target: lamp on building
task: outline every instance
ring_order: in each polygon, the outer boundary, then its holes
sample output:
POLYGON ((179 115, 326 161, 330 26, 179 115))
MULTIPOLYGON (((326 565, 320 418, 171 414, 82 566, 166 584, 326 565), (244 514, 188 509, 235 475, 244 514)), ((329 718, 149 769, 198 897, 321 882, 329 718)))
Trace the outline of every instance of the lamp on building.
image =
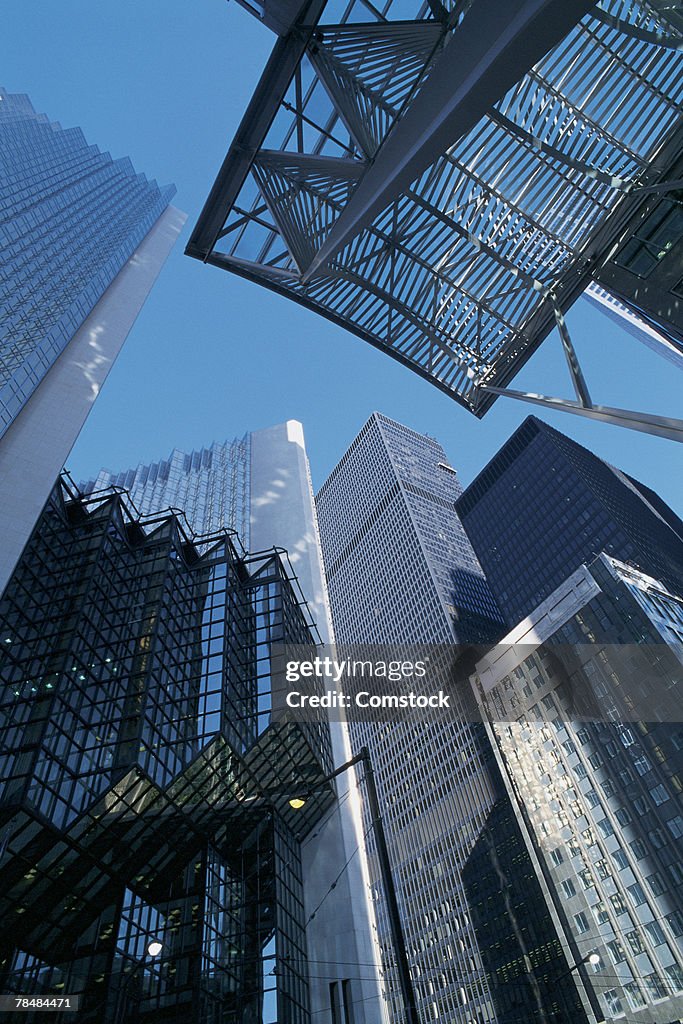
POLYGON ((357 755, 317 783, 314 789, 296 794, 288 800, 289 806, 296 810, 301 809, 314 791, 323 787, 333 779, 358 764, 363 765, 372 828, 375 835, 377 859, 386 900, 389 923, 396 959, 399 983, 404 1007, 406 1024, 420 1024, 408 962, 404 936, 399 913, 395 887, 370 754, 367 747, 363 747, 357 755))
MULTIPOLYGON (((130 1001, 131 991, 131 987, 133 980, 139 981, 141 975, 144 971, 144 963, 141 957, 137 961, 133 969, 125 978, 119 994, 116 1017, 116 1024, 124 1024, 128 1017, 128 1005, 130 1001)), ((163 943, 157 938, 153 938, 147 943, 146 952, 149 957, 153 959, 158 957, 163 950, 163 943)), ((140 1002, 140 995, 134 997, 136 1003, 140 1002)))

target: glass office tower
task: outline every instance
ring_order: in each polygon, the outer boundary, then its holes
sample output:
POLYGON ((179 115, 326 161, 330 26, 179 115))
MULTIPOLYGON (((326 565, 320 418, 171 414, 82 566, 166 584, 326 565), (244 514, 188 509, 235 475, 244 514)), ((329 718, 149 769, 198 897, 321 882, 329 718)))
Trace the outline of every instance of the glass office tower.
MULTIPOLYGON (((0 602, 3 730, 0 800, 2 863, 0 989, 38 999, 80 996, 79 1021, 153 1021, 311 1024, 301 843, 334 800, 331 785, 315 791, 301 812, 291 810, 282 782, 294 773, 315 788, 332 769, 328 724, 269 723, 271 644, 289 639, 314 649, 314 638, 287 567, 276 552, 247 556, 226 531, 195 537, 172 512, 140 518, 120 491, 85 497, 64 480, 55 488, 0 602)), ((24 1019, 40 1019, 30 1000, 24 1019)))
MULTIPOLYGON (((168 506, 182 510, 184 520, 197 532, 236 528, 246 548, 260 550, 284 548, 323 641, 331 641, 332 633, 313 496, 302 425, 294 420, 187 453, 176 448, 166 459, 116 473, 104 470, 81 487, 86 493, 108 487, 125 488, 135 504, 144 514, 168 506)), ((339 808, 302 847, 308 939, 320 962, 311 979, 311 1001, 316 1022, 322 1014, 333 1014, 331 985, 337 985, 353 1008, 354 1024, 380 1024, 386 1019, 374 965, 378 955, 372 925, 374 914, 370 904, 365 853, 355 781, 348 772, 338 778, 339 808)), ((340 722, 330 723, 334 765, 345 763, 350 757, 347 732, 340 722)))
POLYGON ((250 475, 252 450, 251 433, 241 438, 223 442, 214 442, 210 446, 188 453, 176 448, 166 459, 121 472, 100 471, 98 476, 81 485, 84 491, 89 492, 112 486, 125 489, 142 513, 168 507, 181 508, 191 527, 199 532, 224 528, 236 530, 246 547, 250 542, 250 475))
POLYGON ((125 488, 138 509, 144 513, 167 507, 181 509, 191 528, 199 533, 221 529, 236 530, 246 547, 265 549, 274 545, 285 549, 297 575, 323 640, 330 639, 330 624, 311 481, 302 425, 297 421, 290 421, 187 453, 177 448, 165 459, 117 472, 104 469, 80 487, 87 493, 111 486, 125 488))
POLYGON ((532 415, 519 427, 457 501, 457 511, 508 625, 516 625, 583 563, 604 552, 634 566, 680 592, 683 585, 683 522, 654 492, 532 415))
POLYGON ((462 490, 455 471, 438 442, 374 412, 321 488, 316 499, 326 571, 337 639, 347 642, 483 642, 501 633, 502 620, 467 535, 454 512, 455 503, 462 490), (410 595, 422 593, 420 615, 416 618, 410 595), (352 585, 359 593, 351 595, 352 585))
POLYGON ((185 216, 168 206, 175 190, 171 185, 163 188, 134 171, 129 159, 116 160, 87 142, 79 128, 66 129, 35 111, 27 97, 0 90, 0 209, 0 243, 4 254, 0 278, 0 527, 4 540, 0 562, 0 590, 6 582, 112 364, 182 226, 185 216))
POLYGON ((603 554, 589 566, 582 565, 478 663, 476 680, 491 724, 489 728, 510 796, 515 803, 564 945, 576 969, 572 972, 595 1019, 660 1024, 683 1018, 683 813, 683 730, 680 720, 680 690, 683 685, 683 599, 657 580, 603 554))
MULTIPOLYGON (((511 1024, 539 1020, 547 1008, 573 1021, 588 1020, 585 1008, 565 974, 567 963, 483 726, 450 720, 367 721, 354 708, 348 711, 353 749, 368 745, 374 762, 406 936, 407 949, 421 1020, 466 1024, 472 1021, 511 1024)), ((439 443, 376 413, 367 422, 321 488, 316 500, 336 641, 341 648, 360 643, 383 644, 386 657, 394 645, 448 645, 489 642, 503 632, 502 622, 482 571, 454 510, 461 489, 455 471, 439 443)), ((374 884, 387 987, 395 1021, 403 1020, 380 885, 374 884)))

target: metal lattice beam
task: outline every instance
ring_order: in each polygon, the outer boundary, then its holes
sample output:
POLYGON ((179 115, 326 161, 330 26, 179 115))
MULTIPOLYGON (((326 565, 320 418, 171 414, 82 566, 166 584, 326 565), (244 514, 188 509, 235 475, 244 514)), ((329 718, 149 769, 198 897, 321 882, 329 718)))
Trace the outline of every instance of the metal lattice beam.
POLYGON ((529 0, 521 5, 510 4, 510 0, 487 0, 485 15, 481 6, 474 6, 450 40, 412 105, 385 143, 381 155, 369 168, 356 192, 305 275, 307 279, 371 221, 380 211, 413 183, 422 172, 468 132, 520 77, 555 45, 594 4, 594 0, 529 0))
POLYGON ((591 408, 591 399, 564 324, 564 315, 641 220, 653 195, 677 196, 683 140, 683 32, 666 4, 647 0, 460 0, 415 7, 415 21, 393 18, 392 0, 381 11, 368 0, 350 0, 341 23, 326 18, 326 0, 314 0, 278 42, 188 246, 188 254, 262 283, 341 325, 423 376, 481 417, 551 331, 559 330, 580 407, 591 408))
POLYGON ((562 398, 545 396, 533 393, 480 385, 484 390, 502 397, 509 397, 556 410, 570 413, 599 421, 676 441, 683 442, 683 420, 671 417, 664 417, 652 414, 597 405, 585 406, 581 403, 562 398))

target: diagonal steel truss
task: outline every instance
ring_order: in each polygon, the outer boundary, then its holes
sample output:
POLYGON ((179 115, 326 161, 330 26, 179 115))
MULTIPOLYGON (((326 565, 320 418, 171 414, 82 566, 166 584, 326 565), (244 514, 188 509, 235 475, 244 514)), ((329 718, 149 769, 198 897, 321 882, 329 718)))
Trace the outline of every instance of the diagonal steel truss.
MULTIPOLYGON (((281 35, 187 247, 188 254, 263 284, 340 324, 424 376, 480 417, 500 393, 567 407, 570 411, 596 415, 563 322, 563 313, 592 282, 596 272, 653 190, 676 186, 683 143, 682 19, 676 5, 650 0, 467 0, 448 3, 390 0, 379 8, 369 0, 309 0, 301 9, 267 0, 265 21, 277 19, 281 35), (550 332, 558 327, 578 393, 576 403, 507 390, 506 386, 550 332)), ((654 431, 683 439, 683 424, 668 419, 654 431)), ((648 417, 624 414, 631 421, 648 430, 648 417)))

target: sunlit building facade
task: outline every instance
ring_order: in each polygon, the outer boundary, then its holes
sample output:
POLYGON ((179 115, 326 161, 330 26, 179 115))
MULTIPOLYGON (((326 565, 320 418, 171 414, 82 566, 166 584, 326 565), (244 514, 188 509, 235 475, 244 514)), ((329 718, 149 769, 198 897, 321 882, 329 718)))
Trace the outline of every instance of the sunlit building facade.
POLYGON ((247 433, 241 438, 223 442, 214 442, 210 446, 187 453, 177 448, 165 459, 121 472, 100 471, 98 476, 81 485, 87 493, 112 486, 125 489, 143 514, 158 509, 170 507, 181 509, 191 527, 200 532, 224 528, 236 530, 247 547, 250 541, 250 478, 252 449, 251 434, 247 433))
POLYGON ((8 578, 101 387, 184 222, 185 216, 169 205, 176 188, 163 187, 135 172, 128 158, 118 160, 88 144, 79 128, 66 129, 35 111, 27 96, 0 90, 0 198, 3 265, 0 277, 0 529, 4 539, 0 559, 0 591, 8 578))
POLYGON ((603 554, 589 566, 581 566, 479 663, 475 678, 506 785, 514 801, 550 907, 575 968, 573 974, 595 1020, 669 1024, 683 1017, 683 815, 683 731, 680 721, 680 689, 683 684, 683 599, 657 580, 603 554))
POLYGON ((142 514, 169 507, 180 510, 191 528, 198 533, 227 529, 236 531, 245 547, 263 549, 276 545, 287 551, 323 639, 328 640, 330 630, 309 469, 302 425, 297 421, 291 421, 188 452, 177 448, 165 459, 114 472, 105 469, 80 486, 87 492, 109 487, 124 488, 142 514))

